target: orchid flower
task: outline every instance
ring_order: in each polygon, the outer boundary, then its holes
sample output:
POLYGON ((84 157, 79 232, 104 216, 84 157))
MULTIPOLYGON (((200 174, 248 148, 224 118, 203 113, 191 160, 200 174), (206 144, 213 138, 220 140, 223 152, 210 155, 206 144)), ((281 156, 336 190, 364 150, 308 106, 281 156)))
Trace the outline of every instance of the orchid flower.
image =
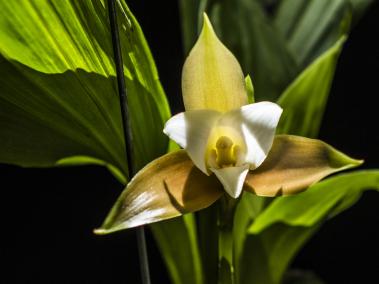
POLYGON ((231 197, 236 198, 240 195, 248 171, 258 168, 265 159, 272 145, 276 129, 282 110, 278 105, 270 102, 263 102, 247 105, 247 97, 243 73, 238 62, 231 52, 221 43, 215 34, 207 16, 204 16, 204 27, 198 41, 187 59, 183 69, 183 97, 186 111, 171 118, 165 125, 164 133, 186 150, 195 165, 206 175, 214 173, 223 185, 225 190, 231 197), (203 60, 207 60, 201 65, 196 65, 203 60))
POLYGON ((153 161, 137 173, 124 190, 101 227, 94 232, 103 234, 171 218, 208 207, 226 193, 233 198, 238 198, 243 190, 261 196, 273 196, 294 194, 304 190, 310 185, 332 173, 359 165, 362 161, 354 160, 321 141, 292 135, 274 135, 283 109, 274 103, 264 102, 248 104, 247 92, 243 73, 237 60, 217 37, 208 18, 204 15, 203 27, 198 40, 185 62, 182 75, 182 92, 186 111, 176 115, 167 121, 163 132, 183 148, 183 149, 165 155, 153 161))

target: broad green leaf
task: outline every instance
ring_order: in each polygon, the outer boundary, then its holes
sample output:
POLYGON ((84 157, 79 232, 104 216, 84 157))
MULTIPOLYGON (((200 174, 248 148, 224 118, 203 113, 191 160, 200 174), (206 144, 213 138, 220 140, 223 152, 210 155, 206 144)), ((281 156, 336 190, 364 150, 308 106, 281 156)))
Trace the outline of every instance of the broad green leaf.
MULTIPOLYGON (((0 1, 0 117, 0 162, 27 166, 36 166, 41 167, 85 164, 89 163, 107 166, 121 182, 126 183, 126 166, 121 122, 113 61, 113 56, 106 4, 104 0, 84 1, 37 0, 31 1, 0 1)), ((136 165, 138 169, 167 150, 167 138, 162 134, 163 124, 170 116, 169 108, 158 78, 157 71, 143 34, 137 22, 123 1, 118 1, 118 15, 127 89, 132 119, 136 165)), ((177 219, 176 225, 167 224, 154 226, 167 234, 156 235, 159 243, 170 243, 170 234, 178 226, 186 226, 187 230, 177 231, 176 236, 186 242, 189 232, 196 226, 177 219)), ((175 274, 175 267, 169 265, 170 273, 175 274)))
MULTIPOLYGON (((0 64, 0 111, 2 128, 0 134, 0 161, 25 166, 52 166, 64 163, 68 157, 71 164, 75 156, 84 156, 100 160, 121 172, 126 173, 126 165, 118 96, 114 78, 113 55, 106 6, 104 1, 38 1, 0 1, 0 53, 5 59, 0 64)), ((167 150, 167 140, 161 132, 164 123, 170 115, 168 105, 159 81, 156 69, 142 32, 134 17, 124 3, 119 2, 118 11, 121 27, 120 31, 133 132, 136 165, 138 169, 167 150), (151 115, 143 115, 142 109, 151 115)), ((118 178, 125 182, 119 173, 118 178)))
POLYGON ((31 166, 46 167, 80 162, 86 164, 95 160, 84 160, 77 156, 84 156, 103 161, 115 167, 125 175, 126 170, 125 157, 123 146, 119 108, 114 77, 105 77, 100 75, 79 70, 75 72, 69 70, 61 74, 47 74, 36 71, 16 62, 2 61, 0 65, 0 138, 0 161, 4 163, 15 164, 23 166, 31 166))
POLYGON ((335 70, 338 58, 346 38, 342 37, 329 49, 319 57, 299 75, 296 79, 285 91, 278 100, 278 104, 283 108, 283 113, 276 133, 294 134, 309 137, 316 137, 318 133, 328 96, 335 70))
POLYGON ((276 198, 254 221, 249 229, 249 236, 245 244, 243 257, 240 262, 242 266, 240 279, 253 279, 253 282, 240 282, 244 283, 262 283, 275 284, 279 283, 285 271, 293 257, 306 241, 314 234, 324 221, 347 209, 356 202, 365 190, 379 190, 379 170, 365 170, 344 174, 340 174, 311 186, 308 191, 291 197, 276 198))
POLYGON ((196 283, 200 284, 209 282, 204 282, 204 277, 206 277, 201 260, 198 244, 196 226, 196 221, 193 214, 187 214, 182 217, 170 220, 157 224, 153 224, 151 227, 160 250, 169 270, 172 283, 175 284, 191 284, 196 283))
POLYGON ((340 37, 348 31, 351 13, 348 1, 344 0, 312 0, 306 1, 286 0, 279 3, 277 11, 274 17, 274 24, 280 32, 285 38, 290 50, 296 55, 296 61, 302 70, 304 68, 333 45, 340 37))

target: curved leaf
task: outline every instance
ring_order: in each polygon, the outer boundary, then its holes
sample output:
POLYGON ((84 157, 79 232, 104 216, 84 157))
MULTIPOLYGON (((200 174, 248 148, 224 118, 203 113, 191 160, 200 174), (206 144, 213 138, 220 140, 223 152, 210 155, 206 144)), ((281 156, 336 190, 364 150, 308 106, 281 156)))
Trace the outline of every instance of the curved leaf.
POLYGON ((243 247, 244 253, 240 260, 241 265, 240 274, 241 284, 248 283, 258 284, 262 283, 273 284, 281 283, 283 274, 295 255, 305 242, 316 232, 326 219, 334 216, 354 204, 365 190, 379 190, 379 170, 369 170, 342 174, 329 178, 310 187, 308 191, 294 196, 276 198, 254 221, 248 230, 249 234, 243 247))
POLYGON ((260 215, 257 218, 249 230, 250 233, 257 234, 275 223, 281 222, 293 226, 305 226, 309 227, 315 225, 328 216, 334 215, 351 206, 360 196, 363 191, 370 189, 379 190, 379 170, 358 171, 351 173, 337 175, 310 187, 308 191, 294 196, 278 198, 260 215))
POLYGON ((329 49, 304 70, 279 98, 278 103, 284 110, 276 133, 285 134, 293 134, 310 137, 316 137, 318 133, 328 96, 338 58, 344 43, 346 37, 342 37, 329 49))

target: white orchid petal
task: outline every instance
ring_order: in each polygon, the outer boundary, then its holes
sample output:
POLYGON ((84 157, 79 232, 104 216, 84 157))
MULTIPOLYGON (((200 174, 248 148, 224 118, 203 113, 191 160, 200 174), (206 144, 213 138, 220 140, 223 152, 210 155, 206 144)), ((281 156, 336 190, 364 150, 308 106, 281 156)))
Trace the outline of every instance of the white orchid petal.
POLYGON ((224 124, 226 124, 239 130, 244 139, 246 150, 245 148, 246 153, 243 161, 241 162, 250 164, 250 169, 254 169, 260 166, 265 159, 272 145, 277 125, 279 121, 282 110, 277 104, 269 102, 261 102, 244 106, 237 110, 229 112, 220 120, 224 124))
POLYGON ((213 110, 195 110, 193 111, 189 111, 177 114, 167 121, 163 132, 183 148, 185 149, 194 163, 200 170, 206 174, 208 174, 205 158, 206 148, 207 150, 209 136, 214 126, 222 114, 213 110))
POLYGON ((243 165, 245 166, 235 167, 227 167, 218 169, 212 168, 211 169, 212 173, 213 171, 217 177, 220 181, 224 187, 225 190, 231 197, 236 198, 241 194, 245 179, 247 174, 249 170, 249 166, 247 165, 243 165))

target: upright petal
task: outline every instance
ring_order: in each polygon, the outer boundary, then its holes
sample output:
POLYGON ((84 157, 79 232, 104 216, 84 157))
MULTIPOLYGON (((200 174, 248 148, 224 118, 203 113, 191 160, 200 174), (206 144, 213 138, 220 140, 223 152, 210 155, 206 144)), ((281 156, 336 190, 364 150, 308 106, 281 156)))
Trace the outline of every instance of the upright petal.
POLYGON ((249 170, 248 164, 243 166, 237 167, 229 167, 217 169, 211 168, 211 171, 214 172, 217 177, 224 187, 225 190, 231 197, 236 198, 240 195, 243 187, 246 176, 249 170))
POLYGON ((254 169, 260 166, 265 159, 272 145, 275 133, 276 127, 279 121, 282 110, 279 106, 274 103, 268 102, 262 102, 244 106, 237 110, 232 111, 224 115, 218 123, 239 129, 245 142, 246 152, 243 163, 247 163, 250 165, 250 169, 254 169))
POLYGON ((220 117, 221 113, 211 110, 197 110, 193 111, 189 111, 177 114, 167 121, 163 132, 187 151, 188 154, 194 163, 200 170, 206 174, 208 174, 205 158, 209 137, 212 130, 217 121, 220 117))
POLYGON ((207 109, 211 109, 223 112, 238 108, 248 103, 243 73, 238 62, 231 52, 223 45, 216 35, 207 16, 204 14, 203 28, 199 38, 185 62, 182 75, 182 90, 184 103, 186 110, 207 109))

